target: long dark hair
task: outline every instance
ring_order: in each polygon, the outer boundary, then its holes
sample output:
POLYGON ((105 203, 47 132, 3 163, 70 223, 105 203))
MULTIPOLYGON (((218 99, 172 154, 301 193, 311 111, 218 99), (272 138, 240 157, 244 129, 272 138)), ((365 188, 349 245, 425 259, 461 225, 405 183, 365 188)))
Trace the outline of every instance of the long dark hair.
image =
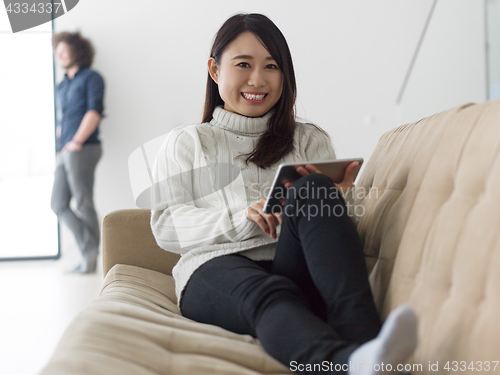
MULTIPOLYGON (((255 148, 247 157, 246 162, 250 161, 262 168, 272 165, 293 150, 293 139, 296 126, 295 117, 296 83, 291 55, 286 41, 282 33, 270 19, 260 14, 238 14, 229 18, 222 26, 215 37, 210 54, 215 60, 215 64, 219 65, 223 53, 229 44, 244 32, 250 32, 257 36, 277 63, 283 74, 283 82, 282 95, 273 108, 273 113, 268 123, 268 129, 259 139, 255 148)), ((210 122, 215 107, 225 104, 219 94, 218 86, 208 73, 205 102, 203 116, 203 122, 210 122)))

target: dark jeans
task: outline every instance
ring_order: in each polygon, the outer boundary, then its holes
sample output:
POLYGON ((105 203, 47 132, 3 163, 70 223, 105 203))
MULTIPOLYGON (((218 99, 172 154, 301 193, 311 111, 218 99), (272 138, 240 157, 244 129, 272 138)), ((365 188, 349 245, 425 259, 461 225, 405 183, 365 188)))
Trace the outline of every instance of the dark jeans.
POLYGON ((349 356, 359 345, 376 337, 380 328, 380 321, 373 300, 361 244, 355 225, 347 213, 345 203, 330 179, 320 174, 312 174, 299 179, 288 191, 281 230, 273 262, 255 262, 241 255, 233 254, 212 259, 197 269, 191 277, 183 293, 180 306, 184 316, 200 322, 214 324, 237 333, 248 334, 258 338, 266 351, 289 368, 293 360, 298 364, 320 364, 325 360, 331 365, 347 363, 349 356))
POLYGON ((100 226, 94 206, 93 197, 94 174, 96 166, 102 154, 101 144, 84 144, 81 151, 65 151, 61 152, 56 163, 51 201, 51 208, 58 217, 60 221, 67 225, 75 237, 80 250, 83 256, 88 256, 92 253, 97 253, 100 239, 100 226), (70 203, 73 196, 76 202, 78 213, 76 213, 70 208, 70 203))

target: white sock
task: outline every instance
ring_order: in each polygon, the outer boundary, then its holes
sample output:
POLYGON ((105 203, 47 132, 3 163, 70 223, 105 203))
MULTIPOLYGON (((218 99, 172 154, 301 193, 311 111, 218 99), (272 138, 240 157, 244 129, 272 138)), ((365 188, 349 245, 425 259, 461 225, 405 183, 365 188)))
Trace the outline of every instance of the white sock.
POLYGON ((371 375, 387 373, 397 374, 397 365, 400 364, 404 365, 409 357, 414 351, 417 345, 418 325, 418 319, 412 308, 408 305, 401 305, 390 313, 382 327, 378 336, 374 339, 362 345, 351 354, 349 358, 350 364, 349 368, 355 369, 348 374, 365 375, 371 375))

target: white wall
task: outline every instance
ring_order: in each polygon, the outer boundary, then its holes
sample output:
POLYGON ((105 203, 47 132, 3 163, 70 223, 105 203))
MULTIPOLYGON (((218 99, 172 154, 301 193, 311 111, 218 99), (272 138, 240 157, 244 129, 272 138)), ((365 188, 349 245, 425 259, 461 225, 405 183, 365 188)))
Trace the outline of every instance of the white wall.
POLYGON ((431 115, 442 110, 468 102, 480 102, 487 99, 484 1, 480 0, 439 0, 437 5, 424 42, 401 104, 401 123, 417 121, 423 116, 431 115))
POLYGON ((500 21, 500 0, 486 0, 487 18, 488 51, 488 64, 489 70, 488 75, 490 87, 490 99, 500 99, 500 21))
MULTIPOLYGON (((71 12, 55 20, 55 31, 78 29, 95 43, 97 54, 94 67, 104 75, 106 83, 106 118, 101 125, 104 156, 98 168, 96 186, 96 203, 101 217, 111 210, 134 207, 127 168, 127 159, 131 152, 142 144, 169 131, 177 125, 200 122, 206 79, 206 63, 213 35, 227 18, 237 12, 258 12, 268 15, 283 32, 289 44, 295 64, 299 95, 297 104, 298 114, 318 124, 329 132, 340 157, 360 156, 368 159, 381 134, 399 124, 396 98, 433 0, 352 0, 348 1, 256 0, 251 2, 238 0, 180 1, 85 0, 80 2, 71 12)), ((418 118, 463 102, 485 100, 484 63, 484 27, 481 16, 484 6, 482 0, 441 0, 438 5, 426 39, 415 68, 415 78, 410 81, 401 106, 401 118, 418 118), (439 90, 439 96, 429 96, 429 90, 439 90), (450 82, 461 82, 450 87, 450 82), (449 69, 452 59, 453 69, 449 69)))

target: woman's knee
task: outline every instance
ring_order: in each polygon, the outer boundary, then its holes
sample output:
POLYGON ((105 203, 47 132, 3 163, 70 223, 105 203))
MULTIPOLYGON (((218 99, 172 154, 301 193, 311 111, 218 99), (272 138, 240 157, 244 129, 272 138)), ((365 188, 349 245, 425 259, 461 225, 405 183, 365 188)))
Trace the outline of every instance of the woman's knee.
POLYGON ((287 198, 295 199, 299 198, 303 200, 306 199, 315 199, 338 198, 340 194, 337 188, 330 178, 325 175, 318 173, 313 173, 308 175, 303 176, 296 181, 294 183, 288 190, 287 198))
POLYGON ((322 174, 314 173, 302 177, 293 184, 288 190, 284 206, 285 216, 318 216, 324 216, 324 212, 331 211, 333 206, 337 210, 345 210, 345 203, 339 191, 330 178, 322 174))
POLYGON ((331 186, 335 187, 335 186, 332 181, 329 177, 323 174, 319 173, 312 173, 307 175, 303 176, 296 181, 295 182, 292 186, 295 185, 299 187, 302 186, 314 183, 315 186, 331 186))

